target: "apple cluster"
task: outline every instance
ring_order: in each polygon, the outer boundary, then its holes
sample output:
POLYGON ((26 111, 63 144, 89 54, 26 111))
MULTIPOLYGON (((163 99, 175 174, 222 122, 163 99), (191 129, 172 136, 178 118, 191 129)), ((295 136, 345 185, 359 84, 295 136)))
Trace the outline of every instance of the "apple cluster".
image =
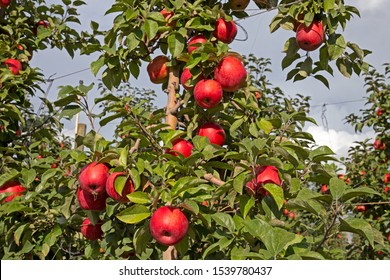
MULTIPOLYGON (((134 191, 134 184, 132 180, 128 178, 124 172, 112 172, 110 175, 110 169, 108 165, 104 163, 99 163, 95 161, 82 168, 78 178, 80 186, 77 191, 77 197, 80 208, 84 210, 93 211, 101 211, 106 209, 106 200, 109 196, 114 200, 120 203, 130 202, 126 196, 134 191), (118 193, 115 187, 115 182, 120 177, 125 177, 125 183, 121 193, 118 193)), ((89 240, 95 240, 101 238, 102 234, 101 226, 103 222, 100 220, 94 224, 86 217, 81 227, 81 231, 84 237, 89 240)))

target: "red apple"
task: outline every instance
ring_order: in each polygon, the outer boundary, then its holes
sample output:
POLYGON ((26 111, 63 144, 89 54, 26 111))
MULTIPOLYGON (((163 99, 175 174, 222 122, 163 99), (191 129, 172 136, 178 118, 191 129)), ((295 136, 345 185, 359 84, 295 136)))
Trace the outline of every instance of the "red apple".
POLYGON ((92 194, 88 192, 84 191, 80 188, 78 188, 77 193, 77 197, 80 208, 84 210, 99 211, 106 209, 106 202, 107 194, 105 193, 100 194, 95 196, 92 194))
MULTIPOLYGON (((180 82, 183 87, 188 91, 192 90, 194 86, 186 85, 187 81, 191 79, 193 77, 191 73, 189 68, 185 68, 182 73, 180 78, 180 82)), ((203 79, 203 75, 201 73, 193 82, 193 84, 196 84, 199 80, 203 79)))
POLYGON ((289 210, 288 209, 284 209, 283 211, 283 215, 287 216, 289 214, 289 210))
POLYGON ((133 181, 129 178, 127 178, 124 188, 123 187, 122 192, 120 195, 115 189, 115 180, 119 177, 128 177, 122 172, 112 172, 114 173, 110 174, 107 180, 106 185, 106 191, 109 196, 118 202, 125 203, 130 201, 127 197, 127 195, 135 191, 133 181))
POLYGON ((228 2, 229 8, 233 11, 241 11, 245 10, 245 9, 248 5, 250 1, 251 0, 229 0, 228 2))
POLYGON ((3 203, 12 201, 15 197, 20 196, 24 195, 23 194, 26 190, 26 188, 21 185, 18 181, 10 181, 1 186, 0 189, 0 194, 3 193, 9 194, 8 195, 3 201, 3 203))
POLYGON ((19 75, 20 71, 22 70, 22 66, 21 62, 16 59, 10 58, 6 60, 5 59, 4 65, 5 63, 14 75, 19 75))
POLYGON ((258 91, 256 91, 255 93, 255 97, 258 101, 262 96, 262 92, 258 91))
POLYGON ((203 108, 208 109, 215 107, 219 104, 222 99, 223 93, 222 87, 221 87, 220 83, 214 80, 208 79, 203 79, 197 83, 194 89, 194 97, 197 104, 203 108))
POLYGON ((292 212, 289 212, 288 216, 290 219, 294 219, 295 217, 295 213, 291 211, 292 212))
POLYGON ((383 114, 383 110, 380 108, 378 108, 376 112, 377 117, 378 116, 382 116, 383 114))
POLYGON ((206 42, 207 42, 207 38, 203 35, 195 35, 195 36, 189 39, 187 43, 187 49, 189 54, 190 54, 195 50, 202 44, 206 42))
POLYGON ((173 26, 174 24, 174 22, 169 23, 170 18, 172 18, 174 14, 172 11, 167 11, 165 8, 159 12, 164 16, 166 23, 167 21, 166 26, 173 26))
POLYGON ((157 209, 153 214, 150 221, 150 229, 151 235, 155 238, 157 242, 163 245, 169 246, 174 245, 181 241, 187 233, 188 227, 188 221, 186 217, 181 210, 175 207, 169 206, 164 206, 157 209))
POLYGON ((348 178, 343 174, 338 174, 338 178, 341 180, 344 180, 346 184, 349 184, 350 182, 350 178, 348 178))
POLYGON ((89 219, 90 218, 85 218, 81 226, 81 232, 84 237, 89 240, 96 240, 101 238, 103 234, 103 232, 101 228, 102 224, 102 221, 99 221, 97 224, 93 225, 89 219))
POLYGON ((325 194, 328 190, 328 186, 324 184, 324 185, 321 186, 321 193, 325 194))
POLYGON ((356 210, 359 212, 365 212, 366 210, 366 206, 364 205, 358 205, 357 207, 356 205, 356 210))
POLYGON ((0 6, 1 8, 5 8, 10 5, 11 0, 0 0, 0 6))
POLYGON ((282 185, 278 170, 275 166, 257 166, 255 169, 255 175, 254 179, 253 179, 246 184, 246 187, 248 194, 263 197, 268 195, 268 193, 264 187, 265 184, 272 183, 280 186, 282 185))
POLYGON ((384 193, 388 193, 389 191, 389 186, 385 186, 384 189, 384 193))
POLYGON ((213 122, 209 122, 200 126, 198 133, 199 136, 204 136, 208 138, 211 144, 213 144, 221 146, 223 145, 226 137, 226 134, 223 128, 218 124, 213 122))
POLYGON ((169 61, 167 57, 163 55, 159 55, 150 62, 147 67, 147 71, 149 75, 150 81, 156 84, 158 84, 163 83, 168 81, 169 73, 169 67, 165 64, 169 61))
POLYGON ((390 183, 390 173, 386 173, 384 177, 384 184, 390 183))
POLYGON ((307 51, 312 51, 320 47, 321 45, 324 41, 324 31, 323 26, 321 21, 317 20, 315 20, 308 26, 305 25, 305 23, 301 23, 298 27, 296 33, 296 40, 300 48, 307 51))
POLYGON ((379 139, 377 139, 375 140, 373 145, 376 150, 385 150, 386 148, 386 144, 379 139))
POLYGON ((220 61, 215 70, 214 76, 215 80, 221 84, 223 90, 228 92, 232 92, 236 91, 242 87, 247 77, 247 73, 243 64, 241 60, 234 56, 226 56, 220 61))
POLYGON ((229 44, 233 41, 236 36, 237 32, 237 28, 235 23, 233 22, 235 21, 227 21, 223 18, 219 18, 216 22, 215 27, 213 34, 218 40, 223 42, 227 44, 229 44))
POLYGON ((388 232, 387 235, 387 239, 390 243, 390 232, 388 232))
POLYGON ((91 194, 95 196, 105 193, 106 182, 108 178, 109 174, 109 168, 106 164, 93 162, 83 168, 80 172, 78 180, 79 180, 80 186, 82 190, 91 194))
POLYGON ((188 141, 184 139, 180 138, 178 139, 177 139, 172 142, 172 148, 167 152, 170 154, 175 155, 173 156, 178 156, 178 153, 182 154, 185 158, 189 157, 192 153, 193 145, 188 141))

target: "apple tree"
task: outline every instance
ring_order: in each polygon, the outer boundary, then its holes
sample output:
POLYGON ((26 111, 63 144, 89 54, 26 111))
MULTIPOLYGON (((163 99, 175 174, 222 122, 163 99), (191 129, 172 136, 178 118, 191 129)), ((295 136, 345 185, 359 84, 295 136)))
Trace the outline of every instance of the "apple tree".
MULTIPOLYGON (((99 53, 98 59, 91 64, 91 71, 100 77, 103 83, 101 95, 93 102, 101 106, 102 112, 94 113, 87 101, 94 85, 62 86, 53 105, 44 98, 47 115, 42 120, 33 114, 30 103, 22 104, 12 96, 15 91, 7 90, 1 108, 14 104, 20 111, 19 123, 39 122, 30 133, 9 139, 7 133, 2 134, 6 142, 1 160, 1 185, 16 179, 28 189, 25 194, 5 202, 7 194, 2 195, 4 203, 0 208, 2 236, 2 258, 101 259, 340 259, 352 257, 341 253, 337 247, 349 245, 345 232, 357 233, 370 249, 383 245, 384 236, 361 215, 356 215, 346 207, 352 199, 367 195, 378 196, 377 192, 363 187, 356 189, 337 177, 334 154, 328 147, 316 145, 311 135, 303 130, 305 123, 316 123, 309 115, 308 97, 289 98, 266 78, 270 61, 250 55, 245 57, 229 48, 237 29, 235 19, 249 16, 236 1, 146 1, 118 0, 106 13, 116 15, 111 29, 101 31, 98 22, 91 22, 92 33, 78 33, 66 24, 75 20, 75 7, 85 3, 64 1, 64 6, 47 7, 43 1, 24 1, 30 4, 21 8, 14 3, 1 12, 13 28, 23 20, 8 20, 19 15, 15 11, 30 8, 24 17, 37 16, 50 23, 37 27, 37 34, 20 31, 19 39, 26 37, 40 48, 48 46, 66 49, 71 56, 76 49, 83 54, 99 53), (56 134, 61 127, 56 118, 68 118, 83 111, 90 120, 91 130, 84 136, 76 137, 77 146, 84 146, 84 150, 62 145, 56 134), (141 71, 147 71, 152 83, 162 84, 158 96, 167 100, 165 107, 156 109, 154 92, 133 89, 127 84, 130 77, 138 78, 141 71), (115 126, 115 137, 110 139, 99 134, 95 123, 96 119, 101 127, 115 126), (326 184, 330 191, 323 193, 317 188, 326 184)), ((364 58, 367 53, 354 44, 346 44, 342 34, 335 34, 338 26, 343 27, 356 9, 336 0, 324 1, 266 1, 265 8, 277 7, 278 14, 271 24, 271 31, 299 23, 298 29, 306 36, 313 21, 320 21, 325 33, 320 36, 319 52, 306 44, 306 55, 288 75, 296 81, 311 75, 327 85, 326 79, 316 72, 323 71, 332 72, 329 62, 334 60, 341 73, 359 72, 366 69, 364 58), (311 55, 319 53, 319 61, 315 63, 311 55), (344 52, 348 45, 353 52, 344 52)), ((9 67, 3 67, 1 82, 4 89, 16 88, 25 103, 33 96, 39 71, 30 70, 37 76, 28 76, 30 68, 11 76, 9 67)), ((297 50, 298 38, 286 41, 284 67, 301 58, 297 50)), ((15 110, 8 109, 0 116, 6 133, 15 129, 8 125, 15 110)), ((10 51, 1 54, 2 61, 12 54, 11 48, 15 39, 7 39, 5 44, 10 51)), ((9 31, 3 36, 13 38, 15 33, 9 31)))

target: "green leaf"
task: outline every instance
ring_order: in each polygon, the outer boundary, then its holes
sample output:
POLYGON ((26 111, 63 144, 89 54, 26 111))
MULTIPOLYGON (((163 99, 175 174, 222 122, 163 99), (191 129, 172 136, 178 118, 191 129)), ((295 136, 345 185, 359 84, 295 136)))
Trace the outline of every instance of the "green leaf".
POLYGON ((122 211, 115 216, 120 220, 125 223, 131 224, 135 224, 140 222, 148 218, 151 214, 148 208, 147 207, 142 205, 136 204, 122 211))
POLYGON ((122 150, 120 154, 119 161, 120 165, 124 167, 128 166, 127 165, 127 161, 129 148, 127 144, 122 150))
POLYGON ((179 33, 175 33, 168 36, 168 46, 173 58, 175 58, 180 55, 183 51, 186 43, 185 40, 185 38, 179 33))
POLYGON ((260 121, 257 122, 259 128, 263 130, 266 134, 268 134, 272 131, 273 127, 272 123, 269 121, 263 118, 261 118, 260 121))
POLYGON ((151 40, 156 36, 158 31, 158 27, 159 27, 157 22, 156 21, 147 19, 144 23, 145 32, 149 40, 151 40))
POLYGON ((171 147, 172 141, 176 139, 185 134, 185 132, 178 130, 163 130, 165 131, 161 131, 160 135, 162 140, 163 140, 165 146, 170 147, 171 147))
POLYGON ((255 200, 253 196, 250 197, 246 196, 241 196, 240 199, 240 212, 242 213, 242 217, 245 219, 249 212, 255 204, 255 200))
POLYGON ((309 157, 311 159, 314 161, 315 158, 320 156, 327 155, 333 155, 335 154, 329 147, 325 146, 321 146, 310 152, 309 157))
POLYGON ((346 47, 346 43, 343 36, 341 34, 337 34, 335 33, 331 35, 327 41, 328 45, 328 52, 330 60, 334 60, 341 56, 344 52, 346 47))
POLYGON ((334 8, 335 4, 335 0, 324 0, 324 8, 325 12, 327 12, 332 9, 334 8))
POLYGON ((314 75, 314 78, 320 81, 329 89, 330 89, 330 86, 328 80, 322 75, 316 74, 318 75, 314 75))
POLYGON ((269 184, 271 183, 264 185, 264 189, 266 189, 271 195, 274 199, 279 209, 279 210, 283 207, 284 199, 284 195, 282 187, 275 184, 269 184))
POLYGON ((27 186, 31 184, 35 180, 37 172, 33 169, 22 169, 21 173, 22 175, 23 180, 27 186))
POLYGON ((147 193, 145 193, 141 191, 137 191, 127 195, 127 198, 132 202, 138 204, 145 204, 150 203, 150 199, 147 193))
POLYGON ((343 200, 344 202, 356 197, 370 195, 378 195, 378 196, 382 195, 373 189, 368 187, 357 187, 359 188, 348 189, 344 192, 341 198, 342 202, 343 200))
POLYGON ((96 77, 96 76, 99 71, 103 66, 105 62, 105 58, 106 57, 102 56, 97 60, 92 62, 90 66, 92 72, 95 77, 96 77))
POLYGON ((340 231, 344 231, 351 232, 358 234, 367 239, 372 247, 374 247, 374 233, 372 228, 370 224, 366 221, 362 219, 350 217, 345 219, 340 218, 340 231))
POLYGON ((192 212, 196 215, 199 213, 199 207, 197 203, 191 200, 187 199, 185 199, 183 203, 180 205, 184 208, 192 212))
POLYGON ((331 178, 329 184, 330 191, 332 196, 333 196, 333 199, 337 200, 341 198, 345 192, 346 186, 345 182, 337 178, 331 178))
POLYGON ((276 258, 279 253, 293 240, 295 239, 295 234, 287 231, 281 228, 275 227, 277 228, 272 228, 271 232, 268 233, 263 240, 264 244, 269 252, 276 258))
POLYGON ((126 184, 127 179, 128 180, 127 176, 123 175, 120 175, 115 178, 114 185, 115 190, 118 194, 122 194, 123 189, 126 184))
POLYGON ((234 189, 237 193, 241 194, 243 193, 243 189, 244 183, 246 179, 247 172, 243 172, 234 177, 233 181, 233 185, 234 189))
POLYGON ((175 185, 173 186, 171 191, 172 197, 175 197, 179 195, 185 191, 201 184, 207 183, 208 181, 201 179, 200 179, 196 177, 192 177, 186 176, 187 177, 183 177, 176 181, 175 185))
POLYGON ((235 224, 233 219, 229 214, 223 213, 216 213, 212 215, 211 214, 212 219, 219 225, 229 230, 230 232, 234 232, 235 230, 235 224))
POLYGON ((46 256, 50 252, 50 248, 55 244, 57 243, 57 238, 62 235, 62 231, 60 226, 57 224, 56 224, 50 233, 48 233, 45 237, 43 243, 47 246, 43 246, 42 251, 43 255, 46 256))
POLYGON ((30 227, 28 223, 25 224, 23 224, 20 226, 18 228, 14 233, 14 240, 16 244, 16 245, 20 246, 20 243, 21 237, 26 228, 30 227))

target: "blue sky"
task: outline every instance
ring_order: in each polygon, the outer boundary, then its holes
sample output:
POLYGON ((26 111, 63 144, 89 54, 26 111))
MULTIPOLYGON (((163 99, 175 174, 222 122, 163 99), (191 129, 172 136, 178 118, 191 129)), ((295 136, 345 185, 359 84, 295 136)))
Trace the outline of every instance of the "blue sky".
MULTIPOLYGON (((373 137, 373 132, 367 131, 361 135, 354 134, 353 128, 345 124, 344 117, 353 112, 357 112, 364 106, 364 102, 347 103, 327 106, 326 117, 328 124, 328 131, 324 128, 321 117, 323 103, 330 104, 345 101, 360 99, 365 96, 364 82, 362 77, 345 78, 335 70, 335 77, 329 76, 330 90, 314 79, 308 79, 295 83, 285 80, 288 71, 282 71, 280 65, 283 58, 282 49, 287 38, 293 36, 292 31, 279 30, 271 35, 268 26, 276 11, 270 11, 238 22, 247 30, 249 37, 247 41, 235 41, 230 45, 232 50, 244 54, 254 53, 258 57, 271 58, 273 73, 267 76, 273 85, 281 87, 287 95, 293 96, 298 93, 311 96, 312 111, 310 115, 317 120, 318 127, 311 126, 306 129, 313 134, 318 144, 330 146, 338 155, 345 155, 349 146, 355 141, 369 137, 373 137)), ((390 62, 390 33, 388 29, 390 25, 390 7, 387 0, 345 0, 346 4, 357 6, 361 13, 361 18, 356 17, 349 23, 344 33, 346 40, 357 43, 360 47, 374 51, 366 60, 374 66, 382 70, 381 65, 386 62, 390 62)), ((72 60, 66 53, 52 50, 46 50, 34 55, 30 66, 41 68, 46 78, 54 74, 54 78, 83 69, 87 68, 97 56, 77 56, 72 60)), ((79 29, 89 29, 90 19, 99 22, 102 28, 110 28, 112 21, 112 17, 104 17, 104 13, 115 0, 87 0, 88 5, 83 7, 79 10, 83 26, 79 29)), ((51 100, 55 100, 59 85, 76 85, 83 79, 84 84, 97 83, 97 79, 88 70, 74 75, 56 80, 49 94, 51 100)), ((154 89, 159 96, 158 105, 164 107, 166 94, 161 91, 161 87, 151 84, 145 70, 143 70, 138 80, 131 79, 131 83, 135 86, 154 89)), ((65 130, 71 135, 74 130, 74 122, 65 123, 65 130)), ((109 137, 113 132, 106 128, 100 132, 109 137)), ((240 29, 236 38, 244 38, 244 33, 240 29)), ((255 4, 251 3, 247 9, 256 9, 255 4)), ((59 0, 47 0, 47 3, 57 3, 59 0)), ((91 103, 98 94, 98 90, 91 98, 91 103)), ((86 122, 85 118, 81 115, 81 120, 86 122)), ((44 84, 43 89, 48 86, 44 84)))

